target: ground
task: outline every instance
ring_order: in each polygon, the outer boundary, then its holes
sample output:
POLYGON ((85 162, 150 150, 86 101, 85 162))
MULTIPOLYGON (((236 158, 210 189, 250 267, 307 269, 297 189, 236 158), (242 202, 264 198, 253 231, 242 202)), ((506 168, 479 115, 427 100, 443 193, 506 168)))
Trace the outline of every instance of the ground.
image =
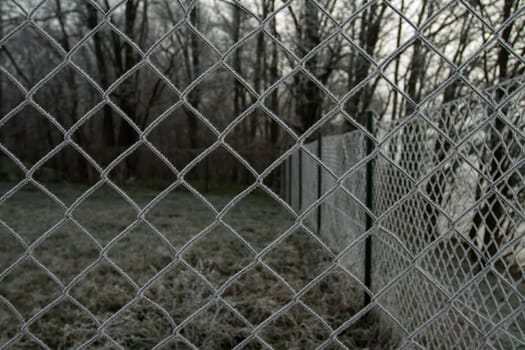
MULTIPOLYGON (((107 184, 90 194, 87 185, 45 184, 70 211, 66 211, 34 185, 27 184, 0 204, 0 348, 9 340, 12 349, 36 349, 38 340, 51 349, 70 349, 84 345, 86 349, 148 349, 160 343, 160 349, 191 349, 179 336, 162 343, 175 330, 196 347, 204 349, 231 349, 249 335, 252 328, 263 322, 257 337, 245 345, 250 349, 266 348, 264 342, 276 349, 313 349, 327 341, 331 329, 335 329, 353 316, 362 303, 363 292, 357 289, 355 281, 339 268, 334 268, 321 279, 313 280, 332 264, 332 253, 322 248, 317 241, 303 230, 295 230, 267 251, 266 246, 285 232, 294 222, 294 218, 269 195, 260 191, 253 192, 222 216, 222 222, 203 232, 216 219, 216 214, 187 189, 179 188, 172 190, 158 203, 142 213, 107 184), (20 331, 21 320, 30 320, 26 336, 12 338, 20 331), (298 301, 287 309, 294 296, 300 290, 298 301), (76 201, 79 195, 89 193, 81 202, 76 201), (267 318, 280 309, 277 317, 267 318), (10 309, 7 300, 19 314, 10 309)), ((337 338, 340 343, 326 342, 328 349, 368 349, 377 338, 374 327, 367 321, 360 321, 341 332, 337 338)), ((124 191, 143 208, 159 193, 161 187, 127 186, 124 191)), ((236 194, 232 191, 213 191, 203 195, 219 210, 236 194)), ((1 194, 5 195, 14 184, 3 184, 1 194)))

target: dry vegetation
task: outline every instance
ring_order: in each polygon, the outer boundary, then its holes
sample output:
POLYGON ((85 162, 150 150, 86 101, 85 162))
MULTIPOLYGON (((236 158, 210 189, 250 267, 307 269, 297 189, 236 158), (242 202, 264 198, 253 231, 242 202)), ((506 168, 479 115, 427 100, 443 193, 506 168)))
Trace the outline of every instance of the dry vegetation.
MULTIPOLYGON (((249 335, 252 328, 292 301, 294 291, 299 291, 331 264, 331 255, 303 231, 296 231, 263 256, 261 261, 232 280, 227 279, 254 261, 254 255, 293 224, 293 217, 265 194, 257 192, 246 197, 224 217, 224 223, 234 229, 254 248, 253 252, 224 225, 220 225, 185 247, 187 242, 214 221, 215 215, 198 199, 186 190, 174 190, 144 215, 146 221, 129 226, 137 216, 137 212, 119 195, 108 187, 103 187, 86 198, 73 212, 73 216, 99 243, 92 239, 76 225, 67 220, 31 250, 35 260, 26 257, 0 276, 0 294, 11 302, 25 320, 37 315, 30 323, 28 331, 52 349, 70 349, 85 344, 87 349, 115 349, 119 345, 126 349, 149 349, 165 339, 178 327, 181 335, 195 346, 204 349, 230 349, 249 335), (39 315, 39 310, 55 300, 60 300, 45 313, 39 315), (37 260, 55 275, 55 281, 37 265, 37 260), (182 248, 184 261, 174 261, 175 253, 182 248), (286 282, 278 279, 267 267, 278 273, 286 282), (106 246, 102 255, 98 244, 106 246), (235 314, 232 308, 236 309, 245 319, 235 314), (149 224, 159 229, 157 234, 149 224), (206 276, 207 282, 198 275, 206 276)), ((335 329, 355 313, 355 307, 361 305, 362 293, 344 272, 334 269, 299 298, 299 302, 262 327, 258 335, 275 349, 312 349, 323 343, 330 334, 327 325, 335 329)), ((64 217, 64 212, 45 195, 32 186, 27 186, 5 201, 0 208, 0 219, 30 244, 64 217)), ((368 348, 377 335, 369 321, 360 321, 340 333, 338 340, 350 349, 368 348)), ((9 233, 6 225, 1 230, 0 271, 7 269, 24 253, 24 248, 9 233)), ((0 302, 0 346, 17 334, 21 321, 0 302)), ((87 187, 50 185, 53 192, 69 206, 87 187)), ((146 204, 159 190, 130 187, 125 190, 140 205, 146 204)), ((26 334, 12 343, 12 349, 35 349, 40 347, 26 334)), ((162 350, 192 348, 179 337, 163 344, 162 350)), ((234 196, 223 193, 206 195, 213 204, 220 207, 234 196)), ((256 338, 245 346, 250 349, 266 348, 256 338)), ((330 343, 329 349, 343 348, 340 344, 330 343)))

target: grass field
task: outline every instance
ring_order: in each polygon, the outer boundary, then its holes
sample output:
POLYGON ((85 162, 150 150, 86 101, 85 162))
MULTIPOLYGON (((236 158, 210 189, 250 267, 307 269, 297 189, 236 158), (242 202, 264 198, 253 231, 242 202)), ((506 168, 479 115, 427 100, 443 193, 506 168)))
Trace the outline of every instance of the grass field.
MULTIPOLYGON (((362 293, 350 277, 336 269, 314 284, 290 307, 282 310, 278 317, 268 318, 293 300, 294 293, 302 289, 332 263, 332 255, 303 231, 297 230, 260 257, 260 261, 244 271, 257 254, 292 225, 295 219, 266 194, 261 192, 251 193, 223 217, 223 222, 204 234, 198 234, 215 221, 216 215, 189 191, 177 189, 171 192, 137 221, 137 210, 107 185, 94 192, 71 212, 71 220, 64 220, 65 211, 37 188, 28 184, 0 205, 0 292, 0 345, 10 342, 12 349, 37 349, 41 347, 30 333, 51 349, 70 349, 84 345, 88 349, 150 349, 176 331, 196 347, 204 349, 229 349, 244 340, 255 326, 263 322, 259 335, 245 346, 249 349, 265 348, 264 341, 275 349, 312 349, 323 343, 330 333, 353 315, 361 304, 362 293), (10 230, 16 232, 31 249, 33 259, 25 255, 26 249, 10 230), (18 337, 22 319, 30 322, 25 335, 18 337), (4 300, 9 301, 19 314, 9 309, 4 300), (240 240, 230 229, 234 229, 245 241, 240 240), (51 302, 53 307, 41 312, 51 302), (53 227, 44 240, 43 234, 53 227), (52 273, 45 273, 43 266, 52 273)), ((337 336, 341 344, 332 343, 327 349, 340 349, 342 344, 351 349, 373 348, 379 337, 370 321, 359 321, 337 336)), ((47 187, 69 207, 88 186, 51 184, 47 187)), ((144 206, 160 192, 158 188, 128 187, 125 192, 140 206, 144 206)), ((219 209, 235 194, 225 191, 204 195, 219 209)), ((178 336, 159 348, 164 349, 188 349, 193 348, 178 336)), ((1 188, 3 194, 10 187, 5 183, 1 188)))

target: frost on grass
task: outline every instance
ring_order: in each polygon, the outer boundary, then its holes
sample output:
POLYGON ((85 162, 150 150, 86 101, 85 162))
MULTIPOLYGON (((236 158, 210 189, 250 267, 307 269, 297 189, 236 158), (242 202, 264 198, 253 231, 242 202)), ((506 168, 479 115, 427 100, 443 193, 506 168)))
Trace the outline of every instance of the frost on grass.
MULTIPOLYGON (((218 222, 213 208, 185 189, 175 189, 142 214, 129 200, 107 185, 93 191, 71 185, 67 187, 49 187, 67 206, 75 202, 71 217, 64 216, 64 210, 37 188, 24 188, 0 205, 1 233, 0 264, 0 346, 8 342, 16 349, 36 349, 40 341, 53 349, 66 349, 84 346, 88 349, 113 349, 118 344, 126 349, 149 349, 160 343, 163 349, 187 349, 192 345, 205 349, 229 349, 242 342, 245 348, 308 349, 324 344, 331 348, 367 348, 374 338, 373 327, 353 324, 341 330, 336 338, 329 339, 330 333, 354 315, 361 302, 362 292, 343 270, 332 265, 334 254, 322 246, 305 231, 299 228, 288 230, 295 222, 294 216, 263 191, 256 191, 245 197, 218 222), (20 325, 32 318, 24 335, 19 333, 20 325), (88 194, 80 203, 74 200, 82 193, 88 194), (35 242, 30 254, 25 255, 26 248, 35 242), (278 242, 272 249, 266 249, 274 240, 278 242), (259 325, 260 330, 255 334, 251 331, 259 325)), ((142 207, 156 196, 151 190, 133 190, 134 198, 143 198, 142 207)), ((206 193, 209 203, 227 203, 232 194, 206 193)))

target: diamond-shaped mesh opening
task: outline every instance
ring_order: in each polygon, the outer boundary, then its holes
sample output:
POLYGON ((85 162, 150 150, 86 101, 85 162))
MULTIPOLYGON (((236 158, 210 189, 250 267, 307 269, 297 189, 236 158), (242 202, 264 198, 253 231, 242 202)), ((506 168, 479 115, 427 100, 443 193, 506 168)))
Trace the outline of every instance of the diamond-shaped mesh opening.
MULTIPOLYGON (((411 99, 404 91, 399 71, 396 76, 396 65, 389 65, 384 68, 381 75, 377 75, 371 74, 366 88, 359 90, 365 99, 365 103, 359 104, 354 103, 347 107, 357 106, 362 110, 356 115, 350 114, 350 117, 355 118, 362 126, 366 126, 366 111, 372 111, 374 136, 378 138, 385 136, 396 127, 403 123, 403 120, 406 115, 405 109, 415 108, 416 104, 411 99), (370 93, 371 89, 375 90, 374 95, 370 93)), ((350 113, 351 109, 348 108, 345 110, 350 113)))
POLYGON ((116 319, 112 320, 107 329, 107 334, 119 344, 126 348, 151 348, 171 334, 172 326, 166 316, 157 307, 145 300, 140 299, 119 315, 116 319))
POLYGON ((107 89, 118 79, 124 74, 128 72, 139 60, 138 54, 132 46, 119 34, 107 24, 105 24, 97 30, 95 34, 91 35, 72 55, 71 60, 81 68, 86 73, 103 89, 107 89), (108 60, 116 64, 107 65, 108 60), (128 57, 123 60, 123 56, 128 57))
POLYGON ((189 171, 186 177, 196 182, 196 187, 207 200, 217 209, 221 209, 232 200, 248 186, 255 182, 255 177, 241 160, 228 149, 224 146, 220 146, 209 153, 195 166, 189 171), (213 167, 213 164, 222 164, 222 167, 213 167), (225 186, 221 185, 230 182, 225 186))
POLYGON ((457 64, 460 64, 475 55, 487 39, 490 32, 483 23, 476 18, 476 13, 474 13, 461 3, 449 4, 444 10, 435 13, 430 24, 422 32, 433 44, 440 48, 440 52, 449 60, 457 64), (450 31, 454 31, 462 27, 462 36, 439 36, 434 34, 444 25, 448 26, 450 31), (465 43, 465 38, 472 36, 479 35, 480 32, 485 32, 481 40, 471 40, 465 43), (454 21, 450 21, 451 18, 459 18, 460 20, 454 21), (462 52, 457 48, 462 47, 462 52))
POLYGON ((330 272, 314 285, 301 299, 301 300, 334 329, 338 328, 342 324, 352 317, 357 312, 356 301, 363 297, 363 290, 357 284, 355 280, 342 269, 338 268, 330 272))
POLYGON ((228 144, 240 154, 259 174, 267 169, 272 163, 284 153, 287 147, 293 139, 283 127, 273 119, 269 117, 267 113, 260 109, 256 109, 250 113, 238 124, 231 130, 225 140, 228 144), (273 147, 266 147, 267 143, 273 144, 273 147))
POLYGON ((192 24, 198 28, 204 40, 209 41, 219 52, 223 53, 231 48, 233 45, 252 31, 260 27, 260 22, 253 14, 259 12, 260 5, 249 3, 239 3, 232 6, 227 3, 218 3, 213 6, 198 6, 199 15, 198 19, 192 20, 192 24), (215 35, 214 28, 211 24, 217 24, 219 23, 211 19, 215 13, 222 13, 228 17, 230 27, 227 31, 227 35, 215 35))
POLYGON ((146 66, 134 71, 123 80, 119 81, 118 85, 112 92, 110 97, 123 112, 141 129, 145 129, 147 126, 167 109, 178 102, 178 95, 173 91, 165 80, 166 78, 161 76, 150 67, 146 66), (144 87, 138 89, 139 84, 144 87))
POLYGON ((68 283, 90 264, 95 261, 99 254, 99 249, 94 240, 84 233, 74 224, 70 221, 67 221, 56 229, 42 242, 34 249, 33 256, 52 272, 64 283, 68 283))
MULTIPOLYGON (((242 41, 236 52, 229 56, 226 61, 232 68, 232 69, 244 79, 252 83, 250 85, 256 92, 261 93, 265 91, 283 75, 289 73, 298 62, 287 50, 283 48, 265 32, 261 31, 242 41), (264 74, 265 66, 272 65, 272 70, 270 74, 264 74), (265 63, 263 58, 265 54, 273 57, 269 63, 265 63), (260 53, 257 55, 251 55, 254 51, 260 53)), ((273 24, 269 24, 266 27, 271 33, 273 24)), ((269 103, 275 103, 279 100, 275 99, 269 103)))
POLYGON ((397 321, 410 332, 412 332, 422 325, 445 307, 448 303, 447 297, 440 290, 434 281, 430 280, 414 267, 408 271, 397 279, 396 283, 392 285, 378 298, 377 302, 389 311, 397 321), (426 307, 415 309, 410 307, 414 301, 418 305, 426 305, 426 307))
POLYGON ((416 193, 403 200, 382 219, 382 224, 399 238, 403 244, 411 253, 416 254, 426 247, 432 242, 435 237, 432 231, 429 232, 429 227, 425 224, 435 211, 434 206, 427 201, 422 195, 416 193))
POLYGON ((294 294, 278 278, 263 267, 259 265, 243 275, 228 287, 222 295, 227 302, 238 310, 247 320, 256 325, 263 321, 290 301, 294 294))
POLYGON ((245 244, 241 241, 226 227, 222 225, 218 225, 196 241, 195 240, 184 253, 183 256, 186 261, 208 279, 215 287, 219 287, 231 277, 238 272, 252 261, 253 255, 245 244))
POLYGON ((334 107, 334 101, 327 95, 326 91, 322 88, 310 77, 302 71, 299 71, 279 82, 278 86, 271 92, 270 98, 266 99, 265 104, 271 111, 279 116, 295 133, 302 134, 315 123, 319 121, 327 112, 334 107), (279 113, 278 105, 272 105, 272 96, 289 99, 295 102, 289 106, 289 110, 285 116, 279 113))
POLYGON ((102 244, 106 244, 122 231, 132 222, 137 219, 137 212, 123 197, 107 184, 104 184, 93 191, 74 209, 73 216, 80 224, 102 244))
POLYGON ((69 347, 73 348, 79 346, 96 334, 97 326, 95 321, 81 308, 70 301, 62 301, 38 319, 29 327, 29 331, 48 346, 54 348, 58 348, 69 347))
POLYGON ((72 288, 70 294, 83 305, 100 320, 104 320, 111 316, 131 301, 135 291, 129 281, 125 278, 110 264, 106 261, 101 261, 87 272, 82 277, 72 288))
POLYGON ((293 215, 287 211, 284 207, 268 194, 260 190, 255 190, 244 197, 226 214, 224 221, 229 225, 257 250, 260 251, 286 231, 295 221, 293 215), (266 224, 261 228, 261 222, 266 224), (257 209, 261 207, 265 209, 257 209))
POLYGON ((83 3, 80 8, 79 4, 63 2, 52 2, 46 1, 41 3, 34 15, 35 20, 41 28, 57 42, 64 50, 69 51, 86 33, 94 28, 102 20, 102 14, 96 10, 95 6, 90 1, 83 3), (73 23, 77 25, 78 32, 74 35, 68 35, 67 26, 68 23, 73 23), (61 18, 61 22, 57 24, 56 22, 57 18, 61 18), (85 10, 84 14, 81 10, 85 10))
POLYGON ((184 9, 179 6, 179 2, 160 12, 158 7, 148 5, 147 3, 143 4, 139 3, 135 4, 124 4, 117 1, 96 1, 105 11, 116 6, 119 7, 110 18, 110 22, 114 25, 121 31, 130 37, 137 46, 145 52, 149 49, 181 20, 182 20, 185 14, 184 9), (141 32, 140 26, 129 27, 129 16, 127 19, 126 15, 131 13, 146 23, 153 23, 162 22, 162 25, 156 26, 152 26, 149 30, 147 34, 141 32), (107 4, 110 4, 109 9, 107 4))
POLYGON ((187 323, 180 333, 193 344, 199 348, 219 349, 224 348, 233 348, 243 340, 250 334, 250 330, 244 322, 221 301, 216 301, 197 315, 187 323))
POLYGON ((22 162, 28 165, 33 165, 44 157, 63 140, 63 136, 47 117, 45 117, 33 107, 25 107, 0 126, 1 133, 0 138, 1 143, 22 162), (21 142, 25 144, 33 144, 36 146, 24 148, 17 147, 21 142))
POLYGON ((215 221, 215 215, 207 205, 193 193, 183 187, 179 187, 168 193, 149 210, 146 215, 146 219, 177 249, 181 248, 185 244, 203 230, 215 221))
MULTIPOLYGON (((317 210, 311 211, 307 217, 308 227, 318 234, 322 240, 326 243, 335 254, 338 254, 349 245, 353 243, 366 231, 365 226, 365 221, 366 215, 363 208, 364 204, 358 202, 359 198, 355 199, 340 188, 337 188, 324 198, 317 210)), ((324 177, 323 185, 330 188, 334 185, 324 177)))
POLYGON ((93 113, 76 128, 72 136, 72 140, 76 143, 98 164, 102 167, 106 167, 108 165, 128 149, 131 144, 137 141, 138 137, 135 131, 131 130, 129 124, 118 112, 107 104, 93 113), (118 142, 120 133, 123 132, 128 132, 127 144, 122 144, 118 142))
MULTIPOLYGON (((428 206, 428 214, 435 231, 441 233, 445 232, 448 228, 451 220, 457 219, 464 215, 465 208, 475 200, 476 186, 479 179, 479 172, 469 164, 470 160, 462 158, 461 156, 454 155, 441 163, 441 165, 430 170, 431 175, 428 179, 424 188, 424 192, 434 204, 428 206), (441 213, 446 212, 446 216, 441 213), (456 174, 461 176, 452 176, 456 174)), ((441 160, 436 159, 436 162, 441 160)))
MULTIPOLYGON (((182 25, 174 32, 164 38, 154 50, 151 56, 151 60, 170 81, 181 91, 185 89, 215 63, 220 58, 217 54, 200 36, 196 34, 186 25, 182 25), (192 61, 189 57, 198 57, 196 61, 192 61), (180 70, 180 65, 184 66, 185 70, 180 70)), ((172 26, 178 24, 170 18, 172 26)))
POLYGON ((32 25, 27 24, 14 33, 7 42, 2 44, 3 49, 0 53, 0 58, 3 67, 19 81, 25 88, 31 88, 48 74, 58 65, 62 58, 61 53, 56 49, 51 41, 32 25), (19 67, 32 67, 37 67, 34 71, 26 72, 19 67), (46 64, 38 64, 38 62, 44 63, 46 64))
POLYGON ((60 200, 68 205, 72 204, 77 198, 89 188, 89 185, 94 183, 100 177, 98 172, 94 165, 82 154, 75 148, 71 145, 66 145, 51 157, 41 164, 32 177, 42 184, 60 200))
POLYGON ((189 267, 181 263, 177 263, 161 274, 145 292, 145 296, 149 298, 161 306, 177 324, 183 322, 197 310, 206 304, 213 295, 213 291, 209 285, 194 271, 189 267))
POLYGON ((227 69, 223 67, 219 67, 208 73, 198 83, 190 92, 188 98, 191 105, 211 122, 218 130, 223 130, 253 103, 254 97, 248 88, 227 69), (210 94, 207 94, 205 99, 200 97, 201 90, 214 91, 210 94))
POLYGON ((308 54, 320 43, 328 37, 332 33, 334 24, 327 14, 319 9, 319 6, 327 5, 313 0, 309 0, 301 4, 296 4, 292 3, 287 7, 287 11, 279 11, 275 17, 276 23, 283 23, 284 30, 279 32, 281 41, 286 43, 286 49, 301 58, 308 54), (300 38, 292 35, 297 35, 297 31, 302 31, 302 25, 324 28, 318 32, 314 32, 315 29, 302 34, 300 38), (309 17, 303 16, 299 17, 300 22, 298 22, 298 13, 308 13, 309 17))
POLYGON ((29 243, 31 243, 64 218, 64 209, 47 194, 33 184, 27 184, 19 189, 12 195, 6 198, 4 202, 0 205, 0 218, 13 230, 29 243))
MULTIPOLYGON (((217 139, 215 135, 209 127, 191 110, 187 107, 179 107, 165 118, 149 132, 147 138, 159 152, 175 166, 177 170, 181 171, 207 148, 213 144, 217 139)), ((203 166, 197 165, 201 172, 203 166)))
POLYGON ((331 264, 331 255, 328 250, 306 232, 302 229, 296 229, 283 240, 278 242, 274 247, 264 258, 265 262, 288 282, 293 289, 299 290, 316 277, 331 264))
POLYGON ((273 321, 262 329, 260 333, 261 337, 268 343, 274 347, 278 348, 283 346, 291 348, 314 348, 321 344, 331 334, 326 326, 316 317, 309 312, 303 307, 298 305, 294 305, 283 313, 279 314, 273 321))
POLYGON ((58 285, 43 268, 39 266, 33 261, 29 259, 25 259, 24 261, 18 264, 3 278, 0 287, 0 295, 7 299, 26 320, 45 307, 59 296, 60 290, 58 285), (24 276, 24 279, 20 279, 19 276, 24 276))
POLYGON ((478 260, 478 255, 472 242, 467 241, 457 234, 452 233, 435 244, 425 255, 420 261, 422 267, 440 282, 441 286, 446 286, 450 292, 454 292, 459 288, 467 283, 477 271, 477 266, 471 262, 478 260))
MULTIPOLYGON (((478 52, 476 54, 469 65, 473 72, 480 72, 484 68, 479 64, 484 64, 486 68, 491 69, 495 69, 498 65, 497 61, 499 53, 502 52, 508 53, 508 62, 507 64, 510 69, 519 69, 520 66, 523 65, 522 58, 513 51, 515 50, 510 50, 499 41, 492 41, 489 45, 478 52), (482 57, 486 57, 483 60, 482 57)), ((517 38, 513 38, 516 43, 520 40, 517 38)), ((508 24, 513 25, 512 22, 508 24)), ((523 48, 523 45, 520 46, 523 48)))
MULTIPOLYGON (((398 60, 407 62, 408 64, 424 66, 427 68, 424 71, 423 75, 429 78, 433 77, 437 78, 434 82, 433 87, 438 87, 445 82, 448 77, 447 76, 439 75, 439 72, 443 70, 448 70, 452 68, 449 62, 444 59, 440 50, 432 49, 430 45, 424 43, 422 39, 418 38, 411 43, 408 47, 401 51, 396 55, 398 60)), ((414 83, 409 77, 405 77, 402 81, 403 91, 418 104, 423 99, 435 91, 431 88, 426 88, 422 81, 414 83)))
MULTIPOLYGON (((353 46, 349 45, 343 35, 332 36, 328 43, 324 43, 314 51, 309 52, 309 57, 305 62, 305 66, 308 72, 321 84, 328 90, 340 98, 344 96, 348 90, 341 87, 336 80, 341 79, 351 79, 352 73, 341 68, 339 77, 331 74, 334 69, 340 68, 349 63, 348 70, 354 69, 359 70, 366 76, 366 69, 362 64, 369 61, 355 50, 353 46), (348 53, 344 58, 338 55, 338 50, 343 50, 348 53), (350 56, 352 59, 347 60, 350 56)), ((326 20, 325 25, 332 25, 331 21, 326 20)))
POLYGON ((101 96, 92 84, 86 77, 69 65, 64 67, 41 87, 37 91, 34 97, 36 102, 56 119, 60 124, 66 128, 70 127, 75 123, 97 104, 101 101, 101 96))
POLYGON ((175 171, 165 159, 146 145, 141 145, 132 152, 126 155, 126 157, 120 160, 116 166, 109 172, 109 178, 117 185, 122 188, 125 192, 134 202, 143 207, 152 200, 163 190, 176 181, 177 177, 175 171))
POLYGON ((142 285, 167 265, 172 259, 172 253, 167 243, 149 227, 142 223, 134 227, 118 240, 118 242, 111 247, 107 254, 109 258, 129 275, 137 284, 142 285))

